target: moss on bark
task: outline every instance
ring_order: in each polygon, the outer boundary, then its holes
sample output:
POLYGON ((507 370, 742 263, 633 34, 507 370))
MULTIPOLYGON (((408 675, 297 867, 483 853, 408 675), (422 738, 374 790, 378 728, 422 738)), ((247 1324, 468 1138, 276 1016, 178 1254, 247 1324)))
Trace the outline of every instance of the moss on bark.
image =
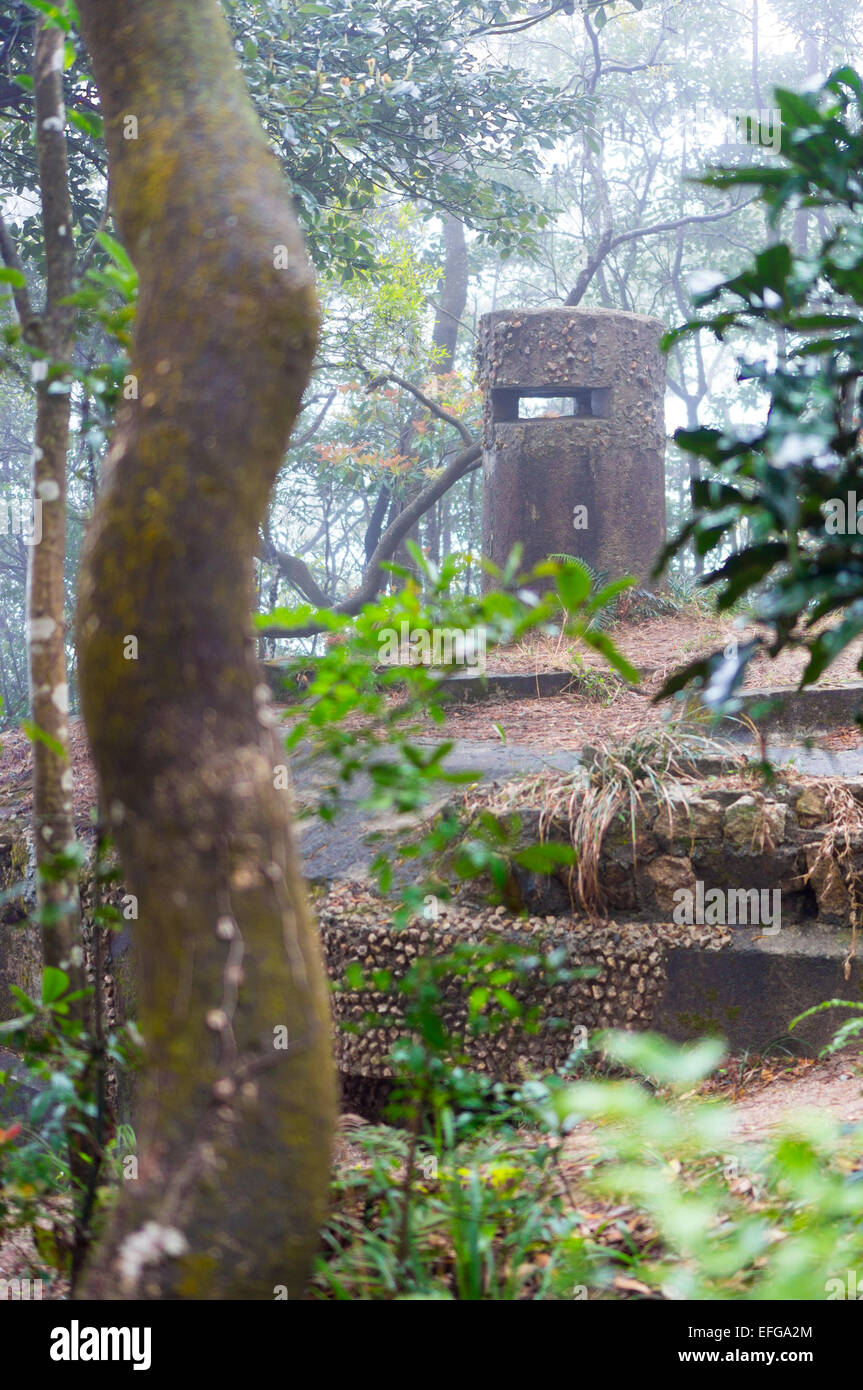
POLYGON ((85 0, 79 6, 105 118, 116 223, 140 274, 140 302, 131 366, 138 390, 120 417, 83 559, 77 620, 82 704, 103 793, 131 891, 138 897, 139 1011, 148 1051, 138 1114, 139 1181, 127 1184, 117 1216, 84 1281, 83 1296, 106 1298, 272 1298, 275 1285, 301 1298, 325 1200, 334 1098, 325 977, 293 845, 286 794, 273 788, 274 741, 250 629, 252 559, 257 533, 310 369, 318 329, 315 287, 282 178, 254 116, 215 0, 85 0))

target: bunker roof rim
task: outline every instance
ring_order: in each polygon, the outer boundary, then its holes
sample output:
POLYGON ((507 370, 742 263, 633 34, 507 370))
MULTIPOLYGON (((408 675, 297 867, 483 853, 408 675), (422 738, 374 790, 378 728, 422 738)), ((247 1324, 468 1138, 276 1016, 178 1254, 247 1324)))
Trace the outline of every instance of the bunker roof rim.
POLYGON ((529 308, 514 308, 490 310, 480 316, 479 324, 487 321, 505 321, 512 318, 539 317, 556 315, 615 318, 656 325, 664 332, 666 328, 664 321, 654 315, 644 315, 630 311, 597 306, 576 306, 554 305, 545 307, 529 308))

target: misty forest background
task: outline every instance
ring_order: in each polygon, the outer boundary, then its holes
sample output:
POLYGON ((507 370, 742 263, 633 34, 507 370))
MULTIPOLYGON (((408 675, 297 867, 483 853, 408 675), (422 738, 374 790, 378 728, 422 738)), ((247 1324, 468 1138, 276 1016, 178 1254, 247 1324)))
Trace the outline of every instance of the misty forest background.
MULTIPOLYGON (((487 7, 464 3, 282 5, 231 0, 225 5, 245 79, 293 190, 295 207, 314 260, 324 312, 324 337, 263 534, 256 568, 260 609, 343 600, 355 591, 383 530, 479 431, 481 404, 472 376, 476 321, 487 309, 581 303, 654 315, 673 327, 691 313, 690 291, 707 272, 733 275, 755 247, 778 236, 744 188, 730 195, 690 182, 710 164, 741 165, 761 158, 752 140, 735 133, 734 112, 758 113, 765 144, 775 139, 773 88, 809 85, 859 50, 861 6, 848 0, 744 0, 740 5, 653 1, 566 14, 567 7, 483 23, 487 7), (463 435, 416 398, 410 385, 461 423, 463 435)), ((92 275, 103 280, 74 345, 72 399, 66 586, 69 610, 83 532, 93 504, 112 410, 124 387, 123 329, 134 307, 134 277, 94 237, 105 230, 106 162, 95 91, 74 38, 68 42, 66 82, 73 215, 92 275)), ((14 508, 30 517, 34 388, 9 297, 0 309, 7 340, 0 379, 0 494, 9 521, 0 530, 0 688, 3 724, 16 726, 28 709, 24 618, 28 551, 14 508)), ((30 8, 13 2, 0 17, 1 210, 36 296, 44 271, 32 117, 30 8)), ((732 349, 703 334, 680 341, 668 359, 667 426, 742 425, 763 411, 755 384, 738 382, 732 349)), ((429 558, 478 550, 482 483, 474 465, 426 511, 413 534, 429 558)), ((667 458, 668 531, 683 518, 694 461, 670 443, 667 458)), ((824 232, 823 211, 802 209, 789 216, 786 234, 799 252, 824 232)), ((671 570, 681 583, 697 573, 699 559, 688 549, 671 570)), ((751 345, 756 354, 777 332, 766 325, 751 345)), ((261 638, 263 655, 287 650, 283 641, 261 638)), ((463 577, 468 592, 479 586, 476 563, 463 577)), ((67 650, 75 702, 75 652, 67 650)), ((402 542, 393 558, 408 561, 402 542)))

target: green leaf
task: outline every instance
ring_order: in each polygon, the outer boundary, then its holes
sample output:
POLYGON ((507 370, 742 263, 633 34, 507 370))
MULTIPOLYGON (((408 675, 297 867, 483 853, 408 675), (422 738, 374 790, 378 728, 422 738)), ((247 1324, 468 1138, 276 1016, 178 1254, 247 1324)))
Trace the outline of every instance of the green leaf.
POLYGON ((705 1078, 719 1065, 727 1050, 722 1038, 707 1037, 691 1045, 679 1047, 657 1034, 643 1033, 638 1034, 613 1031, 601 1035, 603 1050, 614 1060, 664 1084, 691 1085, 705 1078))
POLYGON ((121 243, 104 231, 98 231, 95 238, 105 251, 106 250, 116 264, 129 274, 136 275, 136 269, 127 252, 121 243))
POLYGON ((479 986, 471 990, 468 998, 469 1012, 474 1016, 480 1014, 486 1006, 490 997, 490 991, 487 987, 479 986))
POLYGON ((557 842, 550 841, 526 847, 513 855, 516 863, 532 872, 547 873, 559 864, 571 864, 576 856, 572 846, 557 842))
POLYGON ((69 976, 63 971, 55 967, 45 967, 42 979, 42 1001, 43 1005, 51 1004, 62 996, 69 986, 69 976))
POLYGON ((605 657, 611 666, 626 680, 635 686, 641 679, 640 674, 623 655, 606 633, 592 629, 588 629, 580 636, 584 642, 605 657))
POLYGON ((557 590, 565 607, 571 612, 579 608, 590 595, 592 584, 592 578, 588 569, 581 561, 573 560, 562 567, 556 578, 557 590))
POLYGON ((518 1017, 522 1011, 522 1007, 519 1003, 509 991, 497 988, 493 990, 494 999, 503 1010, 511 1017, 518 1017))
POLYGON ((76 128, 95 139, 99 140, 104 137, 104 124, 101 117, 96 113, 81 111, 71 108, 67 112, 70 123, 76 128))
POLYGON ((26 0, 29 7, 44 16, 49 22, 45 27, 50 28, 58 28, 68 34, 71 30, 71 18, 57 5, 52 3, 48 0, 26 0))
POLYGON ((637 585, 637 579, 633 576, 627 576, 614 581, 602 588, 586 606, 585 613, 590 614, 607 606, 615 600, 619 594, 637 585))
POLYGON ((7 283, 14 287, 19 288, 26 287, 27 283, 26 277, 22 271, 16 268, 10 267, 0 267, 0 283, 7 283))
POLYGON ((55 738, 30 720, 21 720, 20 727, 31 741, 41 743, 52 751, 55 755, 63 760, 68 762, 68 750, 55 738))

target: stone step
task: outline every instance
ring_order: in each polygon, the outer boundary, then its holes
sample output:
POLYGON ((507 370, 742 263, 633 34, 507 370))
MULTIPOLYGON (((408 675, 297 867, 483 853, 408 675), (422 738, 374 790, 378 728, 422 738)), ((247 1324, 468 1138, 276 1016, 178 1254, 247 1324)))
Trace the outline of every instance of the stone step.
POLYGON ((850 1009, 834 1008, 816 1015, 789 1032, 790 1022, 805 1010, 832 999, 863 1001, 863 972, 858 958, 851 959, 849 979, 845 979, 845 963, 852 949, 851 933, 783 931, 773 938, 754 938, 738 933, 720 953, 695 947, 671 949, 666 958, 667 981, 653 1018, 652 1027, 676 1041, 693 1040, 708 1033, 720 1033, 733 1049, 750 1049, 759 1055, 782 1046, 813 1056, 831 1039, 838 1026, 854 1016, 850 1009))

